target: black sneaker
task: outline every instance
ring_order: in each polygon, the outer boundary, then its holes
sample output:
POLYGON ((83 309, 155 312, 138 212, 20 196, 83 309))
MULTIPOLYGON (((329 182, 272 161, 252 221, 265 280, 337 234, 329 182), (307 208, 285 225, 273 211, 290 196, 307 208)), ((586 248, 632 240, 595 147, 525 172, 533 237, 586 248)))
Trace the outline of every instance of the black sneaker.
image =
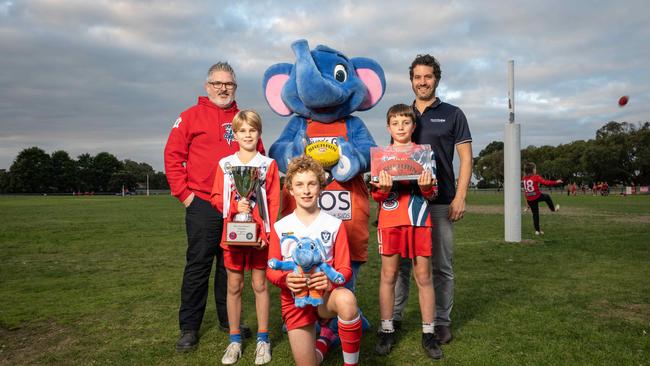
POLYGON ((179 338, 176 344, 176 352, 187 352, 194 351, 198 344, 199 340, 198 336, 198 332, 194 330, 182 330, 179 338))
MULTIPOLYGON (((240 324, 240 330, 242 338, 245 339, 250 338, 252 335, 251 328, 244 324, 240 324)), ((226 325, 220 324, 219 327, 220 330, 226 333, 229 333, 229 325, 226 325)))
POLYGON ((385 356, 389 354, 395 342, 394 332, 390 333, 382 332, 378 332, 378 337, 379 339, 376 345, 375 350, 379 355, 385 356))
POLYGON ((453 337, 450 325, 439 325, 435 326, 435 333, 439 342, 439 343, 443 345, 448 344, 452 341, 453 337))
POLYGON ((437 339, 436 335, 433 333, 422 333, 422 345, 425 351, 430 358, 437 360, 443 358, 443 354, 437 339))
POLYGON ((402 320, 393 320, 393 324, 395 331, 400 331, 402 328, 402 320))

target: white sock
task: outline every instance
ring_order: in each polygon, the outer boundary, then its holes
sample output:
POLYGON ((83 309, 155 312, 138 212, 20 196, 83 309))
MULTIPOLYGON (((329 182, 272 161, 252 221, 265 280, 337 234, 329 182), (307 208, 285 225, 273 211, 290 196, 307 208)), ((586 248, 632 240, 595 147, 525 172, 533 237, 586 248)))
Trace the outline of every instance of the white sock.
POLYGON ((394 331, 393 318, 386 320, 381 319, 381 331, 385 333, 393 333, 394 331))
POLYGON ((431 323, 423 322, 422 323, 422 332, 425 333, 434 333, 435 323, 436 322, 429 322, 431 323))

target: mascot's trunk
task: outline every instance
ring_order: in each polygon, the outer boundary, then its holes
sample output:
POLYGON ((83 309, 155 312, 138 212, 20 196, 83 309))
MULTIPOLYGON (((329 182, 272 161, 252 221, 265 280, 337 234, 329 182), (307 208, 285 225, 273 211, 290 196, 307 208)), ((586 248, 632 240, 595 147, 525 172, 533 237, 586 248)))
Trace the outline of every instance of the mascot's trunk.
POLYGON ((292 47, 297 59, 295 68, 298 94, 305 105, 309 108, 324 108, 338 105, 344 102, 348 96, 344 90, 336 81, 327 79, 321 76, 321 72, 317 67, 310 52, 307 41, 302 40, 294 43, 292 47))

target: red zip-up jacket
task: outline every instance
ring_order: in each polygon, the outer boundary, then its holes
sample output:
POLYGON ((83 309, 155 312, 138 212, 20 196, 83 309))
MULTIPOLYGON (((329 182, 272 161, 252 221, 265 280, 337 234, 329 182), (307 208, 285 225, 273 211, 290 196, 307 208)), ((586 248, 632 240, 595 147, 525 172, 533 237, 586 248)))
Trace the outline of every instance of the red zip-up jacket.
MULTIPOLYGON (((239 110, 235 101, 227 108, 221 108, 210 101, 208 97, 200 96, 196 105, 182 112, 174 124, 169 136, 164 152, 165 171, 172 195, 178 198, 182 202, 192 193, 204 200, 209 201, 216 171, 219 161, 224 157, 239 151, 239 145, 234 139, 232 128, 232 119, 239 110)), ((256 149, 264 155, 264 148, 261 138, 256 149)))
POLYGON ((546 180, 538 175, 530 175, 522 178, 522 182, 525 196, 528 201, 532 201, 537 199, 542 194, 539 188, 539 184, 548 186, 552 186, 560 184, 558 181, 546 180))

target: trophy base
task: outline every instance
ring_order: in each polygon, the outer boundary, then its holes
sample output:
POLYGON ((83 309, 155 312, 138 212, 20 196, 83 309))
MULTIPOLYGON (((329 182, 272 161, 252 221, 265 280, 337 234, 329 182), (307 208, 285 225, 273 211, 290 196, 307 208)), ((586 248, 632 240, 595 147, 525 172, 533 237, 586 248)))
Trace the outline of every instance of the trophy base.
POLYGON ((228 222, 226 225, 226 239, 223 243, 230 246, 259 246, 258 239, 258 225, 254 222, 228 222))

